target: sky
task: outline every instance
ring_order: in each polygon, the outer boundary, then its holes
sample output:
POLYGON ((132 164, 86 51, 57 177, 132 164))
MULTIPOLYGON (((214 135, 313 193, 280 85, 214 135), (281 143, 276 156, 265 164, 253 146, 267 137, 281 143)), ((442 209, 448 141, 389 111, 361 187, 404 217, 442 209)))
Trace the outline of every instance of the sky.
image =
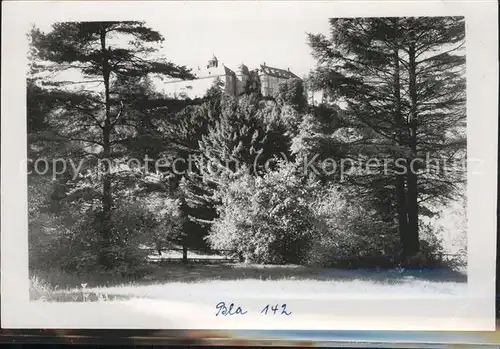
POLYGON ((160 31, 166 38, 163 51, 167 58, 176 63, 185 64, 196 69, 198 65, 205 66, 214 53, 219 61, 229 67, 236 69, 240 64, 244 63, 251 69, 257 68, 260 64, 265 63, 270 66, 284 69, 288 68, 298 76, 304 76, 315 66, 315 62, 311 55, 311 50, 307 43, 307 33, 325 32, 328 27, 327 19, 324 24, 306 20, 299 21, 284 19, 268 19, 256 20, 228 18, 216 21, 208 19, 194 23, 178 21, 159 23, 147 22, 154 28, 160 31))
MULTIPOLYGON (((262 64, 283 69, 288 69, 298 76, 303 78, 314 68, 316 63, 311 54, 311 49, 307 42, 307 33, 328 33, 328 18, 321 19, 292 16, 242 16, 240 11, 216 16, 197 17, 195 21, 189 16, 174 18, 166 18, 155 15, 143 16, 147 26, 161 33, 165 39, 158 53, 175 64, 188 66, 199 77, 208 76, 206 68, 209 61, 215 55, 219 61, 219 68, 216 74, 221 74, 223 71, 222 64, 236 71, 241 64, 247 65, 250 70, 258 68, 262 64)), ((156 79, 157 90, 170 95, 186 91, 191 98, 203 96, 208 87, 212 84, 211 80, 200 80, 188 83, 190 89, 186 89, 185 83, 166 84, 156 79)), ((48 19, 42 19, 33 23, 44 32, 48 32, 56 21, 48 19)), ((74 76, 75 72, 68 72, 59 75, 56 79, 81 81, 82 78, 74 76)))
MULTIPOLYGON (((189 66, 196 73, 198 66, 205 67, 214 54, 219 61, 234 70, 243 63, 251 69, 257 68, 260 64, 265 63, 270 66, 285 69, 289 68, 292 72, 301 77, 305 76, 315 66, 315 62, 311 55, 311 50, 307 43, 307 33, 328 33, 328 16, 321 20, 316 17, 301 17, 299 13, 280 16, 273 15, 273 7, 266 6, 267 14, 258 13, 245 15, 241 10, 217 12, 217 6, 210 6, 209 15, 201 15, 202 9, 198 6, 186 9, 178 16, 161 16, 156 13, 145 14, 134 20, 144 20, 149 27, 160 32, 165 38, 160 52, 170 61, 177 64, 189 66)), ((54 19, 41 18, 33 24, 45 31, 49 31, 54 19)))

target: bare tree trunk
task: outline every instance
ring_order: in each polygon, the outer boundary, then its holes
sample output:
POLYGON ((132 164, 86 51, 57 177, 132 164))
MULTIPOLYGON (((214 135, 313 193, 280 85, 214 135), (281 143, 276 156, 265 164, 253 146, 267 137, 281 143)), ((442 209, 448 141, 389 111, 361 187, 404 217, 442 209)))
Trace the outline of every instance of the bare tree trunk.
MULTIPOLYGON (((419 241, 418 206, 417 170, 411 166, 408 172, 408 193, 407 200, 408 212, 408 225, 409 229, 408 234, 408 252, 411 257, 420 251, 419 241)), ((410 137, 409 142, 412 160, 417 157, 417 119, 417 102, 416 69, 416 58, 415 45, 410 43, 409 52, 409 84, 410 102, 409 129, 410 137)))
POLYGON ((111 221, 112 199, 112 193, 110 173, 111 169, 111 147, 110 136, 111 130, 110 101, 110 70, 107 53, 106 44, 106 33, 103 29, 100 34, 101 42, 101 48, 103 56, 102 70, 105 90, 105 117, 103 131, 103 155, 102 159, 104 164, 104 169, 102 179, 103 188, 102 201, 102 210, 101 233, 102 242, 101 261, 101 265, 105 268, 109 268, 113 265, 109 255, 111 244, 111 221))
POLYGON ((183 263, 186 264, 187 264, 188 260, 187 255, 188 257, 188 250, 186 245, 184 241, 183 246, 183 263))
MULTIPOLYGON (((396 201, 397 206, 398 222, 401 249, 400 253, 403 260, 406 258, 408 247, 408 240, 406 235, 408 234, 408 217, 406 203, 405 174, 403 173, 395 173, 395 179, 396 201)), ((394 76, 395 114, 397 129, 397 138, 400 147, 406 146, 407 143, 405 138, 404 124, 401 111, 401 95, 399 55, 399 50, 396 48, 394 52, 394 63, 395 67, 394 76)))

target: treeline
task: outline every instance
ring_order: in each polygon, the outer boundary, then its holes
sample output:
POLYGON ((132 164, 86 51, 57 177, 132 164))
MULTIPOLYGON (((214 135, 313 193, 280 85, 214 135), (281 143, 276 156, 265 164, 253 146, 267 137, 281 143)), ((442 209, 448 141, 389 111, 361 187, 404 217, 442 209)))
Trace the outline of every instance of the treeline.
POLYGON ((31 30, 31 67, 27 85, 28 151, 30 159, 61 159, 79 164, 77 172, 57 169, 64 162, 46 162, 51 169, 43 175, 35 174, 34 162, 28 162, 30 263, 31 268, 55 268, 74 273, 108 272, 130 274, 143 270, 148 252, 143 247, 161 248, 177 244, 192 248, 232 250, 246 261, 254 263, 287 263, 332 267, 349 258, 351 266, 372 266, 375 257, 386 267, 402 264, 427 265, 443 264, 439 232, 425 217, 434 217, 450 201, 464 199, 463 182, 465 177, 458 161, 465 159, 465 96, 463 43, 464 39, 463 18, 331 19, 331 36, 309 35, 309 42, 318 65, 306 82, 296 78, 280 85, 272 100, 253 93, 235 97, 225 95, 217 81, 202 100, 170 100, 156 91, 155 76, 191 79, 195 76, 186 68, 160 58, 150 58, 164 37, 140 22, 80 22, 55 24, 49 33, 31 30), (324 93, 320 105, 308 105, 304 86, 324 93), (446 167, 440 161, 431 168, 425 160, 429 155, 434 159, 446 159, 446 167), (408 171, 402 171, 397 161, 401 159, 408 171), (54 72, 69 79, 53 79, 54 72))

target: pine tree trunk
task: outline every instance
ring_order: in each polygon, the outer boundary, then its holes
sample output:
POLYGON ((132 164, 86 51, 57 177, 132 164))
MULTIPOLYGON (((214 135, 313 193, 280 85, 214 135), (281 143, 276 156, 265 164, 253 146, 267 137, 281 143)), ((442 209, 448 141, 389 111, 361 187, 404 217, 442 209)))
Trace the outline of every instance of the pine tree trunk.
MULTIPOLYGON (((418 206, 417 169, 410 167, 408 173, 408 228, 408 252, 409 256, 412 256, 419 252, 419 236, 418 213, 418 206)), ((417 137, 416 133, 417 129, 417 113, 416 66, 416 54, 414 44, 411 44, 409 48, 409 82, 410 104, 410 114, 409 125, 410 137, 409 142, 412 160, 416 158, 417 154, 417 137)))
POLYGON ((102 68, 105 91, 105 118, 103 130, 103 154, 104 172, 102 178, 103 189, 102 200, 102 215, 101 228, 100 226, 102 243, 100 254, 100 264, 106 269, 112 268, 112 261, 110 257, 111 239, 111 220, 112 198, 110 171, 111 171, 110 164, 111 147, 110 136, 111 131, 110 100, 110 71, 107 54, 106 45, 106 31, 101 31, 101 48, 103 56, 103 61, 102 68))
POLYGON ((186 264, 188 263, 188 250, 186 245, 184 241, 183 246, 183 263, 186 264))
MULTIPOLYGON (((408 240, 406 236, 408 233, 408 217, 406 204, 405 173, 396 173, 395 178, 396 201, 397 207, 398 223, 401 251, 401 257, 404 261, 406 257, 408 248, 408 240)), ((406 145, 404 126, 401 110, 401 101, 399 63, 399 53, 397 48, 394 53, 394 63, 395 67, 394 76, 395 111, 396 112, 395 119, 397 127, 397 135, 399 146, 402 147, 406 145)))

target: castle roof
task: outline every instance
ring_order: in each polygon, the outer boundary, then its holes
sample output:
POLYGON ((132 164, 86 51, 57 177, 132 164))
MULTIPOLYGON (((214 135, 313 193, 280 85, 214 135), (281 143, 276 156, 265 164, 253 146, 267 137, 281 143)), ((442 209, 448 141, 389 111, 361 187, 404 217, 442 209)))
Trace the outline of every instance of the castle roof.
POLYGON ((294 78, 298 78, 298 76, 297 76, 288 70, 281 69, 267 66, 265 65, 260 65, 261 69, 264 74, 280 78, 288 78, 286 79, 294 78))
POLYGON ((246 65, 242 64, 241 64, 239 68, 242 74, 249 75, 250 75, 250 73, 249 69, 246 65))
POLYGON ((200 66, 193 70, 196 76, 195 80, 188 80, 184 81, 176 79, 168 79, 164 82, 162 92, 170 96, 183 99, 188 98, 194 99, 203 97, 208 89, 219 79, 222 84, 226 82, 224 76, 234 76, 237 80, 243 75, 258 79, 258 75, 263 74, 283 79, 299 78, 288 70, 271 67, 264 64, 260 65, 260 69, 250 70, 246 65, 242 64, 234 71, 218 61, 214 58, 207 66, 200 66))

